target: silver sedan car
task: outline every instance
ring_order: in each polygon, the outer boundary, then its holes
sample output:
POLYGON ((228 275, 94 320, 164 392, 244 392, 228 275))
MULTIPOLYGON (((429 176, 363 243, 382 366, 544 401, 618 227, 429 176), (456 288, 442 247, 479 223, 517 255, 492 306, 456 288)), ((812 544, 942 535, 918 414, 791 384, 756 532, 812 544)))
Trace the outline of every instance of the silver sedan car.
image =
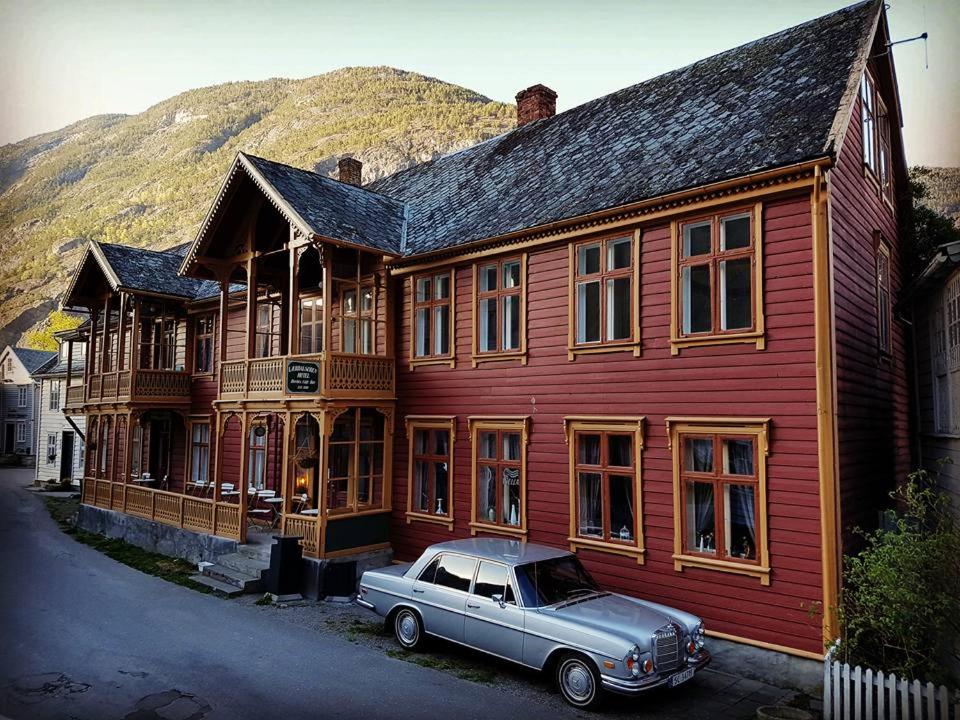
POLYGON ((385 618, 403 647, 416 651, 430 634, 533 668, 553 673, 565 701, 581 709, 596 704, 604 690, 631 695, 659 686, 674 687, 690 679, 711 660, 704 643, 704 625, 698 617, 673 608, 601 590, 572 552, 528 543, 494 539, 470 539, 439 543, 428 548, 416 562, 364 572, 355 602, 385 618))

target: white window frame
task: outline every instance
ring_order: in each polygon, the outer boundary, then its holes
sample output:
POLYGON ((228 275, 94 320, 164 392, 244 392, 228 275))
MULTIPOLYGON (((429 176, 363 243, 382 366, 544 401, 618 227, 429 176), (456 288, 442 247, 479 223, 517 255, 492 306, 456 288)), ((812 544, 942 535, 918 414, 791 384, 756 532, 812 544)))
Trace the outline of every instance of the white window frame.
POLYGON ((29 388, 26 386, 18 386, 18 407, 23 408, 27 407, 28 392, 29 388))
POLYGON ((16 428, 15 443, 25 443, 27 440, 26 423, 22 421, 16 423, 16 428))
POLYGON ((58 450, 57 445, 57 433, 47 433, 47 448, 46 452, 47 464, 53 464, 55 463, 58 450))

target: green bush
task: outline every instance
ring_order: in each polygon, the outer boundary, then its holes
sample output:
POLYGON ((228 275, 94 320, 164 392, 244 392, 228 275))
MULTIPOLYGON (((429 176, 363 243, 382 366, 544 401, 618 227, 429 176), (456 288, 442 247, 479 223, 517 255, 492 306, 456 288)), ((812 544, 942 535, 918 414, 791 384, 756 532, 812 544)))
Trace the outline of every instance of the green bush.
POLYGON ((956 685, 944 660, 957 656, 957 639, 960 628, 960 530, 945 494, 936 487, 935 478, 922 469, 910 474, 906 483, 891 495, 899 508, 891 513, 895 521, 887 527, 870 532, 858 531, 865 540, 865 547, 859 554, 845 558, 844 585, 838 616, 841 634, 837 656, 845 662, 867 666, 909 678, 956 685))

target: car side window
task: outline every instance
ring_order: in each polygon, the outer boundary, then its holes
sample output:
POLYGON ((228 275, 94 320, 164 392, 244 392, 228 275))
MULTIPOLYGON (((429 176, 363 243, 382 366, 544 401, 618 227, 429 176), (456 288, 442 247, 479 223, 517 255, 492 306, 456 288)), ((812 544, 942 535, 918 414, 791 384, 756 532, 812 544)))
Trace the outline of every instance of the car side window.
POLYGON ((475 595, 487 598, 491 598, 496 594, 506 597, 504 591, 507 581, 507 568, 499 563, 494 563, 486 561, 481 561, 474 586, 473 593, 475 595))
POLYGON ((434 582, 438 585, 466 592, 469 590, 477 562, 475 559, 453 554, 441 556, 434 582))
POLYGON ((423 570, 418 578, 418 581, 428 583, 434 583, 437 569, 440 561, 439 555, 423 570))

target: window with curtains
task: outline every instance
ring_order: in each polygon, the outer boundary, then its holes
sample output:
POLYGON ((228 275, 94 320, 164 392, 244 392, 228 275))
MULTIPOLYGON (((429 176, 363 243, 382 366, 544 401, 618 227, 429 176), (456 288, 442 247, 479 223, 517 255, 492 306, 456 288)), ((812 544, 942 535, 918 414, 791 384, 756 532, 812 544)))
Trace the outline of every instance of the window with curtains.
POLYGON ((327 507, 329 513, 372 510, 384 507, 385 417, 374 408, 352 408, 336 416, 328 442, 327 481, 327 507))
POLYGON ((374 354, 376 346, 376 288, 372 285, 352 285, 343 290, 341 297, 341 344, 342 351, 346 353, 367 354, 374 354))
POLYGON ((445 524, 451 529, 453 524, 453 479, 452 462, 455 418, 407 417, 407 431, 409 446, 408 506, 407 513, 408 520, 420 520, 445 524))
POLYGON ((759 270, 762 256, 758 223, 760 212, 759 206, 755 206, 674 223, 675 246, 673 252, 674 316, 671 323, 673 351, 685 346, 731 342, 756 342, 758 348, 763 349, 762 274, 759 270))
POLYGON ((877 330, 878 348, 881 353, 887 355, 891 354, 891 326, 892 306, 890 282, 890 252, 889 247, 881 237, 877 243, 876 258, 876 290, 877 312, 877 330))
POLYGON ((628 236, 600 241, 590 241, 576 245, 574 251, 574 341, 576 346, 613 343, 620 344, 634 340, 634 320, 633 284, 634 278, 633 239, 628 236))
POLYGON ((213 372, 214 340, 214 317, 211 313, 195 317, 194 362, 194 372, 198 374, 208 374, 213 372))
POLYGON ((524 308, 525 260, 522 256, 474 265, 475 296, 474 315, 475 358, 479 359, 507 354, 514 356, 523 350, 525 345, 524 308))
POLYGON ((727 569, 760 577, 765 585, 769 582, 769 565, 766 536, 766 484, 765 461, 767 446, 766 420, 747 421, 706 419, 702 421, 668 419, 674 462, 674 480, 676 537, 675 560, 679 569, 686 565, 727 569))
POLYGON ((299 354, 306 354, 323 353, 323 299, 321 295, 309 297, 301 297, 300 302, 300 337, 299 354))
POLYGON ((191 428, 190 480, 194 485, 203 486, 209 485, 210 480, 209 468, 210 452, 210 423, 192 423, 191 428))
POLYGON ((453 340, 452 336, 453 316, 452 305, 453 283, 453 270, 423 276, 414 277, 413 284, 414 325, 412 334, 413 348, 413 361, 419 361, 437 359, 453 359, 453 340))
POLYGON ((571 479, 571 508, 570 541, 574 548, 580 546, 601 549, 605 546, 613 552, 640 556, 643 552, 640 480, 640 455, 643 445, 642 418, 591 418, 569 417, 564 420, 570 449, 571 479))
POLYGON ((527 418, 482 419, 470 418, 471 427, 473 470, 473 489, 472 528, 515 535, 526 534, 525 468, 526 460, 527 418))
POLYGON ((268 427, 264 424, 257 424, 252 427, 249 434, 248 447, 248 485, 258 490, 266 489, 266 460, 268 427))

